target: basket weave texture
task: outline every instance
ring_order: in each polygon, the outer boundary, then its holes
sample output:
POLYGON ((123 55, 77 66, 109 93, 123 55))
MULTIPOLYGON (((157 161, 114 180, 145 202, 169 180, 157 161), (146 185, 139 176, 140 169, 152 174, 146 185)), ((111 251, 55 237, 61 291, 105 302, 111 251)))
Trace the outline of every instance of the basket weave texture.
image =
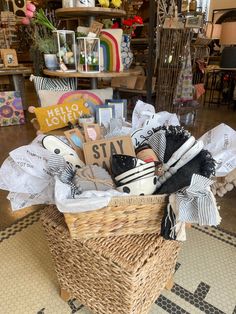
POLYGON ((167 205, 167 195, 154 195, 150 196, 135 196, 113 197, 107 207, 95 211, 83 212, 76 214, 64 214, 66 223, 69 229, 71 237, 75 239, 82 239, 86 240, 91 238, 98 237, 116 236, 159 232, 163 215, 164 209, 167 205))
POLYGON ((169 241, 165 240, 157 234, 129 235, 125 236, 93 239, 81 242, 80 240, 71 239, 62 214, 51 205, 42 211, 41 220, 43 224, 48 241, 50 250, 55 263, 55 268, 61 288, 69 292, 70 295, 88 307, 93 313, 102 314, 147 314, 151 307, 174 272, 175 265, 180 245, 177 241, 169 241))

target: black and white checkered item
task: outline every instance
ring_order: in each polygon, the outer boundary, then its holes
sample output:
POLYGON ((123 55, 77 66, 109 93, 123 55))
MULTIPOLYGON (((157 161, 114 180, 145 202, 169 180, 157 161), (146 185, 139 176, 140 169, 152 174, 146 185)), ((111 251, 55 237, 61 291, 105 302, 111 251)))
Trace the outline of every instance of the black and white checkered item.
POLYGON ((163 130, 161 130, 155 133, 148 139, 148 143, 156 154, 160 161, 162 162, 164 161, 164 157, 166 148, 166 137, 165 133, 167 133, 163 130))

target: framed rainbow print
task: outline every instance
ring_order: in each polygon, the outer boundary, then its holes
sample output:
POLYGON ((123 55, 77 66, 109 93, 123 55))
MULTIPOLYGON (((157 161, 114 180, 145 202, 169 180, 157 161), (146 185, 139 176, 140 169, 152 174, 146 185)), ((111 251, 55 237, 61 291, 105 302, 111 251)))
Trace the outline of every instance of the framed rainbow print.
POLYGON ((6 91, 4 92, 0 92, 0 126, 17 125, 26 123, 25 122, 24 114, 20 92, 18 91, 6 91))

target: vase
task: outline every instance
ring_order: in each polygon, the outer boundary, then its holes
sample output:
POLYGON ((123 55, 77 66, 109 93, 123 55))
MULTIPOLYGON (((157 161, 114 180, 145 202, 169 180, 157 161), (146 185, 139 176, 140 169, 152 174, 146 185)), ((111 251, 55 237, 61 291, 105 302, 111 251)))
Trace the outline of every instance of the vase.
POLYGON ((130 47, 131 41, 131 36, 127 34, 124 34, 122 37, 121 50, 121 54, 123 66, 125 70, 128 70, 130 67, 133 61, 133 54, 130 47))
POLYGON ((59 68, 59 67, 56 54, 44 54, 44 60, 46 68, 50 70, 55 70, 59 68))
POLYGON ((73 6, 78 7, 95 7, 95 0, 76 0, 74 1, 75 5, 73 6))

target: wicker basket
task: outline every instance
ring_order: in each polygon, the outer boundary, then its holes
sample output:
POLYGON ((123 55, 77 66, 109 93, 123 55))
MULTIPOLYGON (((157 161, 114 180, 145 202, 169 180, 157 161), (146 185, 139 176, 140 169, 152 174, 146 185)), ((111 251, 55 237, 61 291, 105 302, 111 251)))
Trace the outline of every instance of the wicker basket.
POLYGON ((72 238, 77 239, 83 239, 85 240, 96 237, 118 236, 132 234, 154 233, 159 232, 162 218, 163 216, 163 211, 167 204, 167 195, 153 195, 151 196, 134 196, 116 197, 112 199, 107 207, 98 210, 73 214, 64 214, 65 220, 70 232, 72 238))
POLYGON ((55 268, 61 289, 68 292, 72 298, 77 298, 79 302, 87 306, 93 313, 102 314, 147 314, 151 307, 174 272, 176 260, 180 245, 177 241, 169 241, 165 240, 157 234, 132 235, 127 236, 93 239, 83 242, 71 238, 67 228, 62 214, 53 207, 47 207, 42 212, 41 218, 48 241, 50 250, 55 263, 55 268))

